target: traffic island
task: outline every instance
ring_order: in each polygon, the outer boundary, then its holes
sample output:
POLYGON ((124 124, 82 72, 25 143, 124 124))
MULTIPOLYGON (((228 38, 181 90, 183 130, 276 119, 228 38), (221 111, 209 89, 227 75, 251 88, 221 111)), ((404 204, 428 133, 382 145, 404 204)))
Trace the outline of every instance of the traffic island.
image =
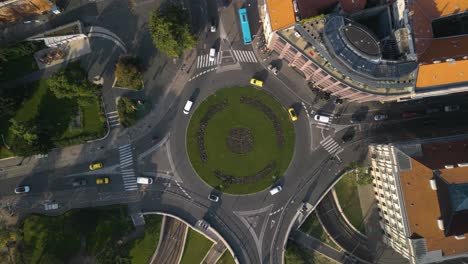
POLYGON ((266 189, 280 178, 289 165, 292 157, 294 146, 294 130, 286 111, 275 99, 262 91, 248 87, 231 87, 220 90, 202 102, 192 116, 187 132, 187 149, 192 166, 198 174, 206 183, 220 191, 232 194, 241 194, 254 193, 266 189))

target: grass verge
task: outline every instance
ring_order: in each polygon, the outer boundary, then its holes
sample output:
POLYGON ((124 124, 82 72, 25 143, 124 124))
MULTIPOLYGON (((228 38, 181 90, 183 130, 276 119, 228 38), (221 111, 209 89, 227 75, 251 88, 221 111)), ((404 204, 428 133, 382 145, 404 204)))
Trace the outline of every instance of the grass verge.
POLYGON ((289 241, 287 245, 285 253, 285 264, 336 264, 336 262, 332 261, 319 253, 313 252, 314 253, 308 252, 297 245, 293 242, 289 241))
POLYGON ((301 225, 300 230, 301 230, 307 234, 316 238, 321 241, 338 250, 340 250, 339 246, 336 245, 331 239, 325 231, 321 225, 315 213, 314 212, 309 215, 309 216, 303 224, 301 225))
POLYGON ((196 231, 190 228, 188 232, 187 237, 185 244, 183 255, 180 264, 186 264, 201 263, 201 262, 211 247, 213 243, 202 235, 196 231))
POLYGON ((234 258, 231 254, 229 250, 226 250, 218 261, 217 264, 235 264, 234 258))
POLYGON ((342 177, 340 181, 336 184, 334 188, 341 208, 344 214, 348 220, 356 229, 365 234, 365 229, 363 223, 363 218, 356 181, 353 174, 349 173, 342 177))
POLYGON ((150 260, 155 251, 159 241, 162 221, 162 216, 158 215, 146 215, 145 218, 145 231, 144 236, 133 241, 128 245, 128 250, 130 258, 132 263, 136 264, 143 263, 149 263, 150 260))

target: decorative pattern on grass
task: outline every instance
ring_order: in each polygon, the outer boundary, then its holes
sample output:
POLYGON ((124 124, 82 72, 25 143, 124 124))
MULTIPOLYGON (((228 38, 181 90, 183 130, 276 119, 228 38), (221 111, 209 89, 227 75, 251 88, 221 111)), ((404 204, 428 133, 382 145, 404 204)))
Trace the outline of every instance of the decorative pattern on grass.
POLYGON ((279 179, 287 168, 291 160, 294 146, 294 130, 286 111, 276 100, 262 91, 248 87, 230 87, 219 91, 202 102, 191 118, 187 133, 187 148, 192 165, 202 179, 210 185, 221 191, 234 194, 241 194, 257 192, 265 189, 279 179))

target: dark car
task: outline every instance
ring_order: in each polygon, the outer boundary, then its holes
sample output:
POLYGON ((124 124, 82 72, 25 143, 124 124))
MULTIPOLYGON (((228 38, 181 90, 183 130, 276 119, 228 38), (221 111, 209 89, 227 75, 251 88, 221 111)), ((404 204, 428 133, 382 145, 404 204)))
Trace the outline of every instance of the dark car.
POLYGON ((444 106, 444 111, 446 112, 450 112, 457 111, 461 108, 460 107, 459 105, 446 105, 448 106, 444 106))
POLYGON ((355 130, 353 129, 349 129, 349 130, 345 132, 345 133, 342 137, 342 142, 344 143, 348 142, 353 139, 355 134, 355 130))
POLYGON ((436 113, 440 112, 440 109, 438 108, 427 108, 426 110, 426 114, 429 114, 436 113))
POLYGON ((343 99, 337 98, 334 102, 335 105, 339 105, 343 104, 343 99))
POLYGON ((414 112, 404 112, 403 114, 402 112, 402 117, 405 118, 411 118, 416 116, 416 113, 414 112))
POLYGON ((210 201, 217 202, 219 201, 219 196, 218 196, 214 194, 210 194, 208 198, 210 201))
POLYGON ((354 116, 351 116, 350 123, 353 124, 360 123, 362 120, 362 118, 356 115, 352 115, 354 116))
POLYGON ((77 188, 78 187, 86 186, 87 184, 87 180, 85 179, 78 179, 74 181, 73 180, 72 186, 77 188))

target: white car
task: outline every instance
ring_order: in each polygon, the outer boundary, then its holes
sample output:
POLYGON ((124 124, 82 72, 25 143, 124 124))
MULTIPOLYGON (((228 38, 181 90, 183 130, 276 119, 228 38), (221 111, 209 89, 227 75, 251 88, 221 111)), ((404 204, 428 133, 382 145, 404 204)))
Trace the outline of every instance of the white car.
POLYGON ((216 54, 216 49, 212 48, 210 49, 209 58, 209 62, 214 62, 216 54))
POLYGON ((27 193, 30 192, 30 187, 26 185, 24 186, 20 186, 16 188, 15 188, 14 192, 17 194, 27 193))
POLYGON ((329 116, 319 115, 318 114, 314 116, 314 120, 319 121, 317 122, 328 123, 330 122, 330 118, 329 116))
POLYGON ((444 106, 444 111, 446 112, 450 112, 457 111, 461 108, 460 107, 459 105, 446 105, 448 106, 444 106))
POLYGON ((183 111, 184 114, 189 114, 190 111, 192 107, 193 103, 192 101, 188 100, 185 105, 183 111))
POLYGON ((137 184, 149 185, 153 183, 153 179, 148 177, 137 177, 137 184))
POLYGON ((281 186, 277 186, 271 189, 270 190, 270 194, 273 195, 274 195, 278 193, 282 190, 282 187, 281 186))

